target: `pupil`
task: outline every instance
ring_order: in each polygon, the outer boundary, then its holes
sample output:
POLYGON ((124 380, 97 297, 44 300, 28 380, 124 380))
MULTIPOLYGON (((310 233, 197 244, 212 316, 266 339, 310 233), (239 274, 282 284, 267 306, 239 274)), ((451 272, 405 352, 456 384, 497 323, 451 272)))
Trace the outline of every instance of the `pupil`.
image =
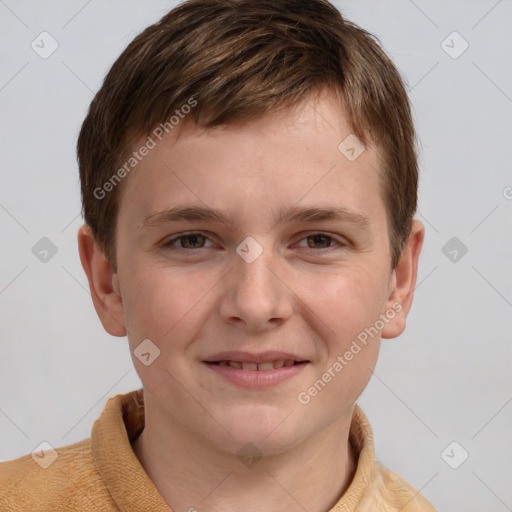
POLYGON ((325 247, 326 243, 328 246, 328 240, 327 242, 325 241, 329 239, 329 237, 325 235, 313 235, 312 238, 314 239, 314 243, 316 244, 318 243, 322 244, 322 240, 324 240, 323 246, 324 245, 325 247))
POLYGON ((191 245, 196 245, 194 244, 198 243, 198 238, 202 235, 188 235, 185 239, 185 244, 188 248, 191 245))

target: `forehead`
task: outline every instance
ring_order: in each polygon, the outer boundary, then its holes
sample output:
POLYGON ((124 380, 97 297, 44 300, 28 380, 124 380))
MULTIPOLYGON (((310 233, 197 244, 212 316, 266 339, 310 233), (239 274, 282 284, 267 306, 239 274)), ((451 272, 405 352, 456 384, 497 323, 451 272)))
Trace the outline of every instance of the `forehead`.
MULTIPOLYGON (((344 111, 333 94, 328 93, 265 115, 253 120, 236 121, 209 129, 197 125, 186 118, 159 140, 153 136, 154 145, 129 176, 121 199, 120 212, 131 213, 131 220, 139 222, 158 210, 166 208, 175 203, 193 203, 209 208, 229 207, 241 215, 259 207, 275 216, 285 204, 321 203, 330 200, 344 202, 338 205, 354 211, 364 206, 368 215, 382 207, 380 188, 380 166, 377 148, 372 144, 364 147, 351 132, 344 111)), ((146 139, 140 139, 142 146, 146 139)))

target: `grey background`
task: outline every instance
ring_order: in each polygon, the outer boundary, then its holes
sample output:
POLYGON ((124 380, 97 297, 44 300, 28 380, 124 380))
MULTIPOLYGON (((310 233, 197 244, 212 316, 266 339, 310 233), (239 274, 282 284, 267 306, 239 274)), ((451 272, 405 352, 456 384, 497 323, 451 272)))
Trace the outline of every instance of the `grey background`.
MULTIPOLYGON (((426 225, 426 240, 420 263, 416 296, 406 332, 396 340, 384 340, 375 375, 359 402, 373 425, 378 459, 421 491, 441 511, 512 511, 512 440, 512 374, 511 370, 512 286, 512 199, 512 71, 511 0, 449 1, 350 1, 335 2, 345 16, 377 35, 407 81, 421 144, 420 218, 426 225), (470 44, 465 53, 453 58, 463 47, 456 31, 470 44), (464 449, 470 457, 456 469, 449 467, 459 461, 464 449), (442 249, 455 236, 455 245, 442 249)), ((78 175, 75 154, 76 137, 87 108, 109 67, 134 36, 176 4, 170 1, 49 1, 0 0, 0 221, 2 237, 0 255, 0 459, 7 460, 29 453, 44 440, 57 448, 89 437, 90 429, 109 397, 141 387, 130 358, 126 338, 113 338, 104 331, 96 315, 78 256, 76 234, 81 223, 78 175), (60 46, 48 59, 42 59, 30 46, 42 31, 48 31, 60 46), (50 239, 58 251, 44 264, 31 250, 43 236, 50 239)))

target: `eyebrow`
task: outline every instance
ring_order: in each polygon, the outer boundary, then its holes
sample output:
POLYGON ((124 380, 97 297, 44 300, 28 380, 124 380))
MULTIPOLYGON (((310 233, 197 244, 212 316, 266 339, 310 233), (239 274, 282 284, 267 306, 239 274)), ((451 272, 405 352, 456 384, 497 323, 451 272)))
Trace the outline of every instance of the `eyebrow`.
MULTIPOLYGON (((342 206, 332 207, 299 207, 295 206, 287 209, 281 206, 274 215, 275 224, 280 224, 288 222, 314 222, 330 220, 334 220, 346 222, 355 225, 360 228, 365 228, 369 227, 370 223, 369 219, 361 214, 342 206)), ((206 207, 191 205, 179 205, 174 207, 153 213, 146 217, 138 227, 158 227, 172 222, 187 221, 197 222, 200 221, 214 221, 224 224, 231 229, 232 225, 231 219, 226 213, 206 207)))

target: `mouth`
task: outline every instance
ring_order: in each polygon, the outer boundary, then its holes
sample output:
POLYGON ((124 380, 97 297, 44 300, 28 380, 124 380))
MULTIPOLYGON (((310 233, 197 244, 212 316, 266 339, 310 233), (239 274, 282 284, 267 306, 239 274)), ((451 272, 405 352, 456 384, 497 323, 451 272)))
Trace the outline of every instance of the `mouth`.
POLYGON ((285 360, 283 359, 278 359, 276 360, 265 361, 258 363, 237 361, 231 360, 205 361, 207 364, 219 366, 226 366, 247 371, 270 371, 285 367, 290 367, 298 365, 304 365, 308 363, 308 361, 298 361, 290 359, 285 360))
POLYGON ((239 387, 254 389, 263 389, 280 384, 301 374, 311 362, 295 354, 277 351, 269 351, 258 353, 252 353, 240 351, 226 351, 212 355, 203 362, 213 373, 222 379, 226 380, 239 387))

